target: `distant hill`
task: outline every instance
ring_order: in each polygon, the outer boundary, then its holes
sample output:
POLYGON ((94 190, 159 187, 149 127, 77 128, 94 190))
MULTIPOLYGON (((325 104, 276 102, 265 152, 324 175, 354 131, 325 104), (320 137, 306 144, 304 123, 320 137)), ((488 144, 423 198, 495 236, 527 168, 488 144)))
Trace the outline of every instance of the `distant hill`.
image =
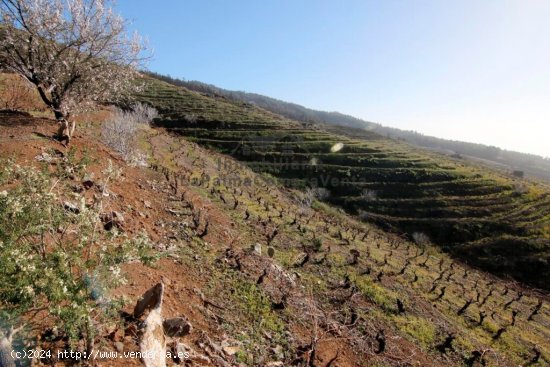
POLYGON ((223 97, 256 105, 267 110, 294 120, 309 123, 325 123, 369 130, 394 139, 403 140, 416 145, 454 156, 456 158, 470 158, 498 169, 525 175, 550 180, 550 158, 546 158, 536 155, 506 150, 493 146, 445 139, 429 136, 413 131, 408 131, 384 126, 380 124, 363 120, 337 112, 329 112, 310 109, 300 105, 253 93, 228 90, 197 81, 188 81, 150 72, 147 73, 152 76, 174 85, 181 86, 211 96, 223 97))

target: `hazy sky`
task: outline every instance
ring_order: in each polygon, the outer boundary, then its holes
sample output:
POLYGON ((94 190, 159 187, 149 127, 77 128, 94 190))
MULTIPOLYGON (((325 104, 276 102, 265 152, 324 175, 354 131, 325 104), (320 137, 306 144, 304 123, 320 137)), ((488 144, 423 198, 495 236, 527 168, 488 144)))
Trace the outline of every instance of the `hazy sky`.
POLYGON ((217 0, 118 0, 118 7, 123 16, 133 21, 132 27, 148 38, 155 55, 149 66, 152 71, 209 83, 225 88, 259 93, 317 109, 342 112, 386 125, 446 138, 483 143, 550 157, 550 4, 550 0, 426 0, 376 1, 266 0, 234 1, 217 0))

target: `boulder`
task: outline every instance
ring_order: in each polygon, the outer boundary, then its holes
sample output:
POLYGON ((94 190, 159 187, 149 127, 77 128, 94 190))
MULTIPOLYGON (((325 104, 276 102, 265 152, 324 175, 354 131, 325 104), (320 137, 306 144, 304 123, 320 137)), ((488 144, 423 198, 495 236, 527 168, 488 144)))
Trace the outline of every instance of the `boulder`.
POLYGON ((301 267, 302 266, 309 260, 309 256, 307 253, 303 252, 301 253, 300 253, 294 258, 293 262, 293 266, 297 267, 301 267))
POLYGON ((178 317, 176 318, 168 319, 163 321, 164 332, 166 336, 173 337, 182 337, 190 333, 192 329, 192 325, 183 317, 178 317))
POLYGON ((161 283, 159 283, 144 293, 144 294, 137 302, 133 313, 135 318, 139 318, 147 311, 149 311, 161 305, 164 291, 164 285, 161 283))
POLYGON ((134 317, 141 317, 146 311, 150 312, 144 321, 142 327, 142 333, 139 345, 143 364, 147 367, 166 367, 166 338, 164 332, 162 313, 162 306, 164 287, 163 283, 158 283, 146 292, 137 303, 134 309, 134 317))

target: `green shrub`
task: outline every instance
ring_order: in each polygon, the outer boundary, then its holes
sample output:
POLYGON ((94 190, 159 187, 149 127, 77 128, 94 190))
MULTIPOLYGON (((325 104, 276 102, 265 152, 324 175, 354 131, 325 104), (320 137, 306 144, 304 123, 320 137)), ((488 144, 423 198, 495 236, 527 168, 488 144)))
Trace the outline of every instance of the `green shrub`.
POLYGON ((317 252, 321 250, 323 243, 321 239, 319 238, 314 238, 312 242, 312 246, 314 251, 317 252))
POLYGON ((74 194, 77 205, 69 207, 63 204, 63 177, 57 177, 31 167, 21 167, 9 161, 0 177, 0 221, 0 332, 7 334, 11 328, 17 328, 23 325, 33 326, 42 321, 45 311, 54 321, 58 329, 64 331, 67 337, 73 342, 83 337, 92 338, 97 328, 120 306, 120 301, 109 299, 108 290, 112 287, 124 283, 120 267, 122 263, 132 259, 153 260, 151 246, 145 234, 133 241, 116 233, 104 235, 100 221, 100 206, 86 206, 83 197, 74 194), (40 320, 35 319, 40 314, 40 320))
POLYGON ((359 289, 362 295, 363 295, 381 308, 384 312, 392 314, 396 312, 396 305, 397 299, 396 294, 392 291, 387 289, 380 285, 375 283, 372 279, 364 276, 357 276, 355 279, 355 283, 359 289))
POLYGON ((424 318, 410 315, 412 316, 395 316, 394 320, 398 328, 410 336, 416 341, 420 343, 425 350, 433 346, 436 337, 437 331, 435 326, 430 322, 424 318))

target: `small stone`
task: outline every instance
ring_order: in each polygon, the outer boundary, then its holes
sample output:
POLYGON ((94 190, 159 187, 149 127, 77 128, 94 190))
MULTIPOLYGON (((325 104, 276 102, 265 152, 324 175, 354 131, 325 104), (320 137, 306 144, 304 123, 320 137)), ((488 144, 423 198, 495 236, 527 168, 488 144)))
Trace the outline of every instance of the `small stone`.
POLYGON ((138 331, 138 330, 137 326, 133 323, 126 328, 125 333, 125 339, 129 336, 131 339, 132 337, 132 335, 137 335, 138 331))
POLYGON ((236 354, 240 349, 240 347, 238 346, 227 346, 222 348, 223 352, 228 356, 232 356, 236 354))
POLYGON ((317 254, 313 256, 312 257, 312 262, 315 264, 319 264, 323 263, 326 259, 326 254, 324 253, 320 253, 322 254, 317 254))
POLYGON ((168 278, 164 276, 163 277, 162 275, 161 280, 166 286, 170 286, 172 283, 171 279, 168 278))
POLYGON ((89 173, 91 174, 86 174, 82 181, 82 185, 83 185, 85 189, 89 189, 94 186, 95 182, 94 181, 94 177, 93 173, 89 173))
POLYGON ((190 347, 183 343, 174 343, 173 347, 172 345, 173 358, 176 363, 181 364, 187 359, 190 358, 192 350, 190 347))
POLYGON ((284 360, 284 350, 282 346, 280 345, 275 346, 277 347, 272 348, 272 350, 275 356, 278 360, 284 360))
POLYGON ((124 329, 117 329, 111 334, 112 336, 112 340, 116 342, 119 342, 123 340, 125 336, 125 334, 124 329))
POLYGON ((81 193, 85 190, 84 189, 82 186, 78 185, 72 185, 71 188, 74 193, 81 193))
POLYGON ((105 333, 109 335, 110 334, 114 333, 117 329, 117 325, 114 323, 109 323, 111 324, 106 324, 104 327, 105 333))
POLYGON ((123 215, 119 212, 115 211, 111 211, 113 212, 103 214, 101 215, 101 219, 104 225, 105 230, 110 230, 115 226, 118 228, 122 228, 122 224, 124 223, 124 219, 123 215))
POLYGON ((66 201, 63 202, 63 207, 67 210, 76 214, 79 214, 80 212, 80 210, 76 204, 66 201))
POLYGON ((120 212, 114 211, 112 213, 113 218, 118 222, 124 222, 124 218, 122 214, 120 212))
POLYGON ((143 201, 145 208, 149 209, 153 206, 151 206, 151 202, 147 200, 145 200, 143 201))
POLYGON ((275 253, 275 249, 272 247, 268 247, 268 248, 267 252, 269 257, 272 258, 274 257, 275 253))
POLYGON ((309 259, 309 255, 307 253, 303 252, 299 254, 294 258, 293 265, 296 267, 300 267, 304 265, 309 259))
POLYGON ((253 250, 257 255, 261 256, 262 251, 261 244, 257 243, 253 246, 253 250))
POLYGON ((124 344, 121 342, 119 341, 114 343, 115 348, 119 353, 123 353, 124 349, 124 344))
POLYGON ((51 162, 54 158, 48 153, 46 152, 42 152, 41 154, 36 156, 35 159, 35 160, 40 161, 47 162, 47 163, 51 162))

